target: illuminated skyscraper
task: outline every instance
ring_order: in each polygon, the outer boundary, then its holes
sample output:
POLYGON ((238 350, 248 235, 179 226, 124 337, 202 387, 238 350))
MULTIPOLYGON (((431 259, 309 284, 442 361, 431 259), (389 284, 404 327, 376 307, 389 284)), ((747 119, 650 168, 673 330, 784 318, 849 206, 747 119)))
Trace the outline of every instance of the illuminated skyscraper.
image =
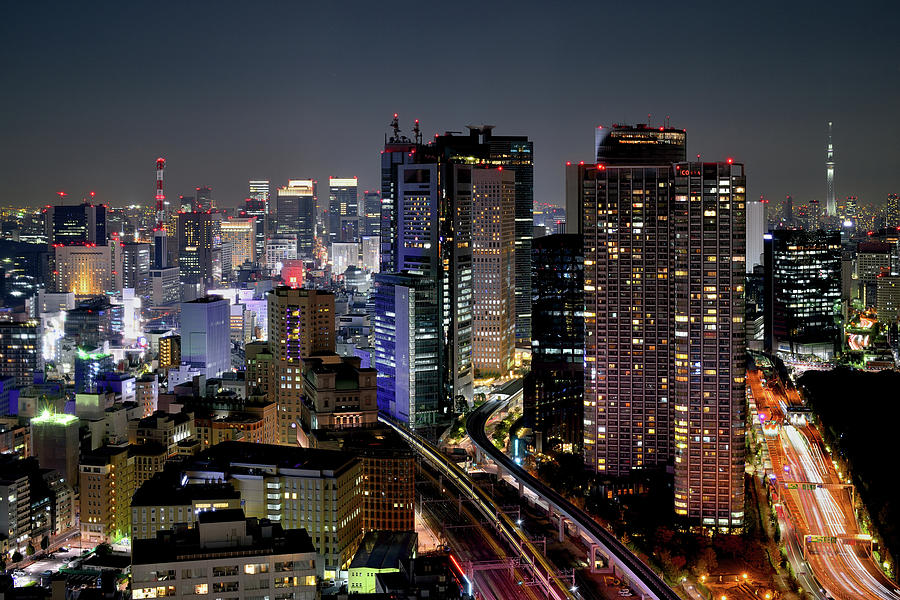
POLYGON ((900 228, 900 195, 893 193, 892 194, 888 194, 886 202, 885 226, 889 228, 900 228))
POLYGON ((123 256, 123 247, 119 242, 113 241, 106 245, 85 244, 77 245, 58 245, 54 247, 56 291, 61 292, 73 292, 78 297, 86 297, 122 290, 123 256))
POLYGON ((312 258, 314 253, 316 237, 316 181, 311 179, 295 179, 289 181, 287 186, 278 189, 276 199, 276 211, 270 217, 270 235, 279 237, 296 236, 297 257, 307 259, 312 258))
POLYGON ((269 392, 270 398, 278 404, 278 427, 280 444, 298 445, 297 427, 300 423, 302 397, 302 359, 318 352, 335 352, 335 318, 333 294, 314 290, 289 288, 281 286, 267 293, 268 307, 268 330, 269 348, 274 360, 274 383, 269 392))
POLYGON ((670 272, 673 280, 674 336, 668 343, 674 346, 674 387, 675 513, 689 524, 724 529, 740 528, 744 525, 745 405, 746 341, 744 317, 745 251, 745 196, 746 182, 743 165, 730 161, 717 163, 682 162, 674 167, 674 193, 669 214, 674 254, 670 272))
POLYGON ((599 145, 599 163, 570 166, 567 179, 567 209, 571 217, 570 232, 584 232, 585 355, 584 456, 589 469, 621 477, 642 469, 663 469, 675 464, 675 513, 694 526, 733 528, 743 525, 744 296, 745 258, 745 186, 742 165, 726 163, 684 163, 686 135, 682 129, 615 126, 599 145))
POLYGON ((359 213, 358 190, 358 178, 341 178, 329 177, 328 233, 330 242, 357 242, 359 237, 359 213))
POLYGON ((472 237, 473 324, 472 345, 473 365, 478 375, 506 375, 514 365, 515 341, 515 265, 515 177, 513 171, 500 169, 472 169, 472 237))
POLYGON ((232 218, 220 222, 222 244, 231 243, 231 269, 237 271, 245 262, 256 263, 257 258, 256 251, 256 217, 232 218))
POLYGON ((221 248, 221 215, 216 213, 201 212, 178 213, 177 221, 178 259, 181 281, 187 283, 198 283, 211 284, 214 279, 214 268, 215 252, 221 248))
POLYGON ((270 187, 270 180, 249 180, 249 199, 262 204, 264 214, 269 214, 270 187))

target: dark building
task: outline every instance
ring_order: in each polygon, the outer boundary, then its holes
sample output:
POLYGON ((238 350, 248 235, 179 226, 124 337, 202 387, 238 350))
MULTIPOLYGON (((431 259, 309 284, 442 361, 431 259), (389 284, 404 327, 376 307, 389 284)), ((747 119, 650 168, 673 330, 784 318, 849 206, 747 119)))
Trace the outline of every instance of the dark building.
POLYGON ((208 186, 201 186, 196 188, 196 201, 195 205, 197 211, 215 211, 215 203, 212 197, 212 189, 208 186))
POLYGON ((764 311, 764 339, 766 351, 778 351, 801 354, 814 354, 829 358, 833 355, 841 331, 837 319, 840 312, 841 288, 841 247, 840 232, 834 231, 775 230, 764 237, 764 311))
POLYGON ((44 210, 46 238, 49 244, 74 244, 91 243, 102 245, 106 243, 106 207, 102 205, 94 205, 87 202, 76 205, 47 206, 44 210))
POLYGON ((370 191, 366 190, 363 195, 364 224, 362 228, 363 236, 380 236, 381 212, 381 195, 379 191, 370 191))
POLYGON ((583 442, 584 350, 584 264, 582 236, 575 234, 559 234, 534 239, 532 249, 532 354, 531 372, 525 377, 524 388, 525 424, 534 430, 539 451, 543 451, 560 443, 566 451, 579 452, 583 442))
POLYGON ((67 312, 65 323, 65 336, 79 346, 91 349, 101 347, 103 343, 112 337, 112 308, 109 302, 104 298, 95 298, 81 303, 73 309, 67 312))

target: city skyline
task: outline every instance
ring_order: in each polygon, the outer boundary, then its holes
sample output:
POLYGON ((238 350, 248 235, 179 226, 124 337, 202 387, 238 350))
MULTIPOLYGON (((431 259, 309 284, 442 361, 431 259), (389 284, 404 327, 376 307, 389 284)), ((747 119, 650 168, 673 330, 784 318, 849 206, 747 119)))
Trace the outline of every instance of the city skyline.
MULTIPOLYGON (((266 178, 279 186, 296 177, 359 176, 361 190, 378 189, 378 170, 373 162, 394 111, 407 134, 418 117, 426 137, 484 122, 535 140, 535 201, 561 203, 564 195, 564 162, 591 159, 593 127, 621 123, 670 123, 691 133, 690 158, 703 149, 702 160, 734 159, 753 165, 754 177, 747 196, 777 199, 789 193, 798 201, 825 200, 825 123, 834 122, 836 197, 856 196, 865 204, 880 204, 899 186, 889 166, 900 160, 899 125, 889 116, 900 82, 883 75, 894 71, 888 25, 892 21, 825 9, 807 15, 803 7, 786 7, 772 23, 766 10, 745 13, 740 7, 718 7, 711 27, 661 4, 613 8, 602 16, 605 53, 595 50, 593 19, 572 19, 589 6, 542 12, 540 30, 533 27, 538 5, 522 4, 516 11, 479 7, 482 18, 499 26, 490 36, 473 37, 434 85, 391 87, 395 72, 424 77, 427 65, 413 53, 393 66, 389 48, 420 31, 437 46, 454 44, 453 31, 466 29, 468 11, 463 7, 432 27, 430 9, 384 11, 362 4, 346 12, 278 4, 256 17, 260 23, 303 22, 309 34, 296 41, 274 32, 247 36, 243 31, 249 16, 239 4, 225 4, 219 13, 207 14, 198 6, 180 6, 158 16, 137 6, 102 5, 86 12, 59 3, 51 13, 32 14, 33 7, 16 6, 18 27, 4 31, 4 54, 9 57, 11 87, 2 100, 6 145, 0 151, 6 191, 0 204, 43 205, 54 201, 56 191, 67 190, 70 203, 93 189, 98 200, 115 205, 152 203, 150 160, 167 157, 167 195, 172 198, 209 184, 218 204, 236 207, 247 195, 247 179, 266 178), (678 60, 669 63, 671 30, 676 32, 686 65, 702 54, 705 69, 722 74, 714 96, 701 91, 678 60), (605 93, 602 77, 583 77, 584 64, 614 64, 621 73, 655 72, 653 84, 639 77, 613 94, 605 93), (629 24, 639 20, 646 31, 640 52, 616 52, 632 43, 629 24), (512 64, 488 51, 495 46, 522 45, 521 56, 512 64), (455 81, 482 81, 477 94, 461 95, 455 81), (200 26, 217 32, 202 45, 188 32, 200 26), (341 45, 326 42, 340 28, 341 45), (150 18, 155 27, 133 27, 150 18)), ((886 18, 898 8, 884 4, 886 18)))

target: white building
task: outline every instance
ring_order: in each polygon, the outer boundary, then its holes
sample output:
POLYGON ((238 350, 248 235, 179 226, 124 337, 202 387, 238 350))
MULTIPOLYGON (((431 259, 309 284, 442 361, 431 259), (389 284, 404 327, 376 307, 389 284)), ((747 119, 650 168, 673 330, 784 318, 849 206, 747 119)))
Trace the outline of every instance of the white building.
POLYGON ((134 539, 132 567, 132 596, 135 600, 164 597, 187 598, 279 598, 297 600, 313 600, 317 597, 316 574, 316 553, 310 538, 305 529, 283 530, 280 524, 254 518, 246 518, 241 508, 202 512, 195 527, 160 531, 154 540, 134 539))

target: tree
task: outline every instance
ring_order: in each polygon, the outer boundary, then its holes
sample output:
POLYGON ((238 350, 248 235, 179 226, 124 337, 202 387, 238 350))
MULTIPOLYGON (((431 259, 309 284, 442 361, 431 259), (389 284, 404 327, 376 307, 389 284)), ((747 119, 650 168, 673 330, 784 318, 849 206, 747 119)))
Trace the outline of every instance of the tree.
POLYGON ((34 546, 32 545, 34 544, 29 543, 26 548, 26 555, 30 557, 34 555, 36 551, 34 546))
POLYGON ((40 548, 43 550, 47 550, 49 546, 49 539, 47 536, 43 536, 40 542, 40 548))
POLYGON ((100 543, 95 549, 96 555, 101 557, 106 556, 112 554, 112 546, 108 543, 100 543))
POLYGON ((22 554, 17 550, 13 553, 12 559, 14 563, 16 563, 21 562, 24 558, 22 554))

